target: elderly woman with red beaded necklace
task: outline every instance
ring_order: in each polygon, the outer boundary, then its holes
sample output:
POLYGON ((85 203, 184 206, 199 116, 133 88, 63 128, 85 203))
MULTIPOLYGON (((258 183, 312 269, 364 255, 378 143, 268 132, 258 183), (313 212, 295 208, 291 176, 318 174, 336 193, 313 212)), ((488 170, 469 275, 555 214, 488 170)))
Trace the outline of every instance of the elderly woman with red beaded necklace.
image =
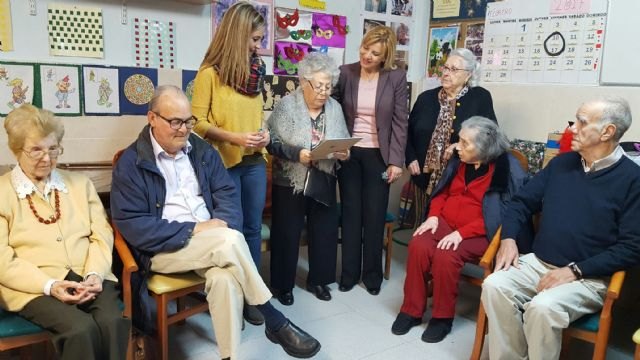
POLYGON ((17 160, 17 164, 12 171, 0 177, 0 255, 0 308, 15 312, 52 333, 52 341, 61 359, 81 358, 92 359, 125 359, 131 322, 123 316, 118 304, 117 280, 111 272, 113 234, 104 209, 90 180, 85 176, 56 169, 57 158, 64 152, 60 144, 65 130, 60 119, 56 119, 51 112, 26 104, 10 112, 4 123, 8 136, 8 143, 17 160))

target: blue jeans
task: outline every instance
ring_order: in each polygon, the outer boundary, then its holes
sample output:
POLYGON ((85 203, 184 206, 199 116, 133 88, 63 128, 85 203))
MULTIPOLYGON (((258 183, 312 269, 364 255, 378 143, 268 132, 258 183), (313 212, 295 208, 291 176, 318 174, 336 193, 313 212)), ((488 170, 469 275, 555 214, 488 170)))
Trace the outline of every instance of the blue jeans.
POLYGON ((243 217, 242 228, 242 232, 248 244, 252 258, 257 267, 259 268, 261 255, 261 241, 262 213, 264 208, 266 196, 266 163, 259 164, 233 167, 228 169, 228 173, 234 182, 237 190, 235 195, 239 196, 238 201, 241 205, 243 217))

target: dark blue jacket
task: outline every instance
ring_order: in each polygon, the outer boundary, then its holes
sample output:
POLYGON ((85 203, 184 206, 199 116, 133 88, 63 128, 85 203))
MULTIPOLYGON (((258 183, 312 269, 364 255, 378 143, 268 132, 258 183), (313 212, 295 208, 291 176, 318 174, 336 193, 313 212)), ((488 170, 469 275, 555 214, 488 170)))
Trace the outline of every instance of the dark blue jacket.
MULTIPOLYGON (((507 152, 499 156, 495 161, 495 169, 488 189, 483 198, 482 208, 486 234, 488 239, 491 240, 502 222, 502 218, 503 212, 507 204, 515 193, 527 182, 528 176, 522 168, 518 160, 507 152)), ((460 161, 459 157, 455 156, 450 160, 433 192, 431 196, 433 198, 447 187, 455 177, 460 161)), ((530 222, 528 227, 524 227, 518 242, 522 244, 522 250, 529 248, 533 237, 533 230, 530 222)), ((423 215, 423 222, 428 212, 428 207, 423 215)))
MULTIPOLYGON (((145 126, 139 135, 138 139, 125 150, 113 170, 111 197, 111 213, 113 221, 129 245, 140 270, 132 276, 132 292, 139 295, 134 298, 134 323, 142 330, 151 333, 154 322, 151 316, 150 299, 147 292, 146 279, 150 271, 151 257, 158 253, 175 251, 185 246, 191 237, 196 222, 170 222, 162 218, 166 192, 165 180, 156 165, 150 137, 149 126, 145 126)), ((212 217, 224 220, 230 228, 240 230, 242 222, 242 214, 235 195, 235 187, 225 168, 217 151, 196 135, 190 134, 189 141, 192 147, 188 155, 199 183, 206 206, 212 217)))

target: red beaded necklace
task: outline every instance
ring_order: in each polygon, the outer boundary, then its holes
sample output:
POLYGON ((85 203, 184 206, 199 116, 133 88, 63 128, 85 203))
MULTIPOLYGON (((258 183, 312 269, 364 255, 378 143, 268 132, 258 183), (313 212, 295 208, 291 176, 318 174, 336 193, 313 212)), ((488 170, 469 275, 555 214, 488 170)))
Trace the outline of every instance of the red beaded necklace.
POLYGON ((52 224, 57 222, 61 218, 60 203, 59 194, 57 189, 54 189, 55 209, 55 215, 51 215, 49 219, 45 219, 40 216, 37 212, 33 203, 30 195, 26 195, 30 208, 35 217, 37 218, 40 223, 48 224, 52 224))

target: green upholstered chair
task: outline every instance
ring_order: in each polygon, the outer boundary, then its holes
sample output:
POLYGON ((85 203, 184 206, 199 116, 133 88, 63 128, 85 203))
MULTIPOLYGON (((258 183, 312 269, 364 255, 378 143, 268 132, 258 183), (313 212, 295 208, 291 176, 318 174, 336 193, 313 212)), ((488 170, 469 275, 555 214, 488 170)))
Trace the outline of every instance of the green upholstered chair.
POLYGON ((48 342, 50 337, 49 333, 38 326, 14 313, 0 309, 0 352, 7 351, 13 349, 21 348, 21 358, 29 358, 29 352, 27 346, 44 342, 48 342))

